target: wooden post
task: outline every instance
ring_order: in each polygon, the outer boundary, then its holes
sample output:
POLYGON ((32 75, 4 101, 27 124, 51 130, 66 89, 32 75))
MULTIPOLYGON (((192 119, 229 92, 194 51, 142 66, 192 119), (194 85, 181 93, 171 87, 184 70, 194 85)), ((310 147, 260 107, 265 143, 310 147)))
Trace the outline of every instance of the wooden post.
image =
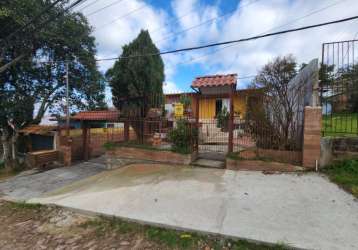
POLYGON ((83 158, 86 162, 87 161, 89 156, 88 151, 89 151, 88 148, 89 144, 88 135, 88 130, 86 121, 83 121, 82 124, 82 130, 83 146, 83 158))
POLYGON ((126 121, 124 123, 124 141, 127 142, 129 141, 129 123, 130 122, 126 121))
POLYGON ((230 105, 229 122, 228 127, 229 131, 228 146, 228 153, 232 153, 233 151, 233 139, 234 121, 234 107, 233 103, 234 99, 234 87, 232 87, 230 91, 230 105))

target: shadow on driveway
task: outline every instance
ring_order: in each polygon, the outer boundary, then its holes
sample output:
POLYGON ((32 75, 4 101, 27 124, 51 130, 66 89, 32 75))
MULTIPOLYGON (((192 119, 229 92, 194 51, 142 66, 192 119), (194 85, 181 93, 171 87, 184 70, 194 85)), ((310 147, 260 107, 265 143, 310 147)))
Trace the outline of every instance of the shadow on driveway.
POLYGON ((0 182, 0 195, 10 200, 21 201, 25 201, 29 199, 38 197, 44 194, 85 178, 95 175, 105 170, 105 166, 100 159, 96 159, 88 162, 82 162, 69 167, 58 168, 42 172, 37 172, 32 170, 23 172, 18 175, 0 182))

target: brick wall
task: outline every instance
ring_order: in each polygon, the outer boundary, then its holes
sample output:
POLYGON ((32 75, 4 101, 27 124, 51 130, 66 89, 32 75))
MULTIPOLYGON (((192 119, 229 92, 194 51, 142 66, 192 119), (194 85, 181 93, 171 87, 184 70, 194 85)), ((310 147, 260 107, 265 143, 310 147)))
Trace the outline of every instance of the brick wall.
POLYGON ((307 168, 315 168, 316 164, 316 160, 319 161, 320 159, 320 143, 321 137, 322 115, 322 107, 314 107, 306 106, 304 112, 304 131, 303 154, 302 165, 307 168))

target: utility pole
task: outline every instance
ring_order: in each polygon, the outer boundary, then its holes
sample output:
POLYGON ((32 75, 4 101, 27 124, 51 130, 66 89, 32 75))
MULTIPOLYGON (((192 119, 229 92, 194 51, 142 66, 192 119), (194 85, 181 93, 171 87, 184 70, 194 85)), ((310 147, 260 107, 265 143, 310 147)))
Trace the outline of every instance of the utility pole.
POLYGON ((67 60, 66 63, 66 132, 68 139, 70 135, 70 122, 69 105, 69 64, 67 60))

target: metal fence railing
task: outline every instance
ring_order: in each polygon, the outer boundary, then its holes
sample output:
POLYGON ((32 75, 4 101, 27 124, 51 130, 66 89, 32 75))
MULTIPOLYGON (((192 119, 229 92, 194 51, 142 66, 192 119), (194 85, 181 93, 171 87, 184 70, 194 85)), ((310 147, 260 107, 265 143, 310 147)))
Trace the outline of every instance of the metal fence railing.
POLYGON ((320 73, 320 91, 321 103, 323 110, 323 117, 322 132, 323 136, 358 136, 358 62, 357 58, 358 52, 358 40, 351 40, 349 41, 344 41, 325 43, 322 46, 322 61, 320 73))

